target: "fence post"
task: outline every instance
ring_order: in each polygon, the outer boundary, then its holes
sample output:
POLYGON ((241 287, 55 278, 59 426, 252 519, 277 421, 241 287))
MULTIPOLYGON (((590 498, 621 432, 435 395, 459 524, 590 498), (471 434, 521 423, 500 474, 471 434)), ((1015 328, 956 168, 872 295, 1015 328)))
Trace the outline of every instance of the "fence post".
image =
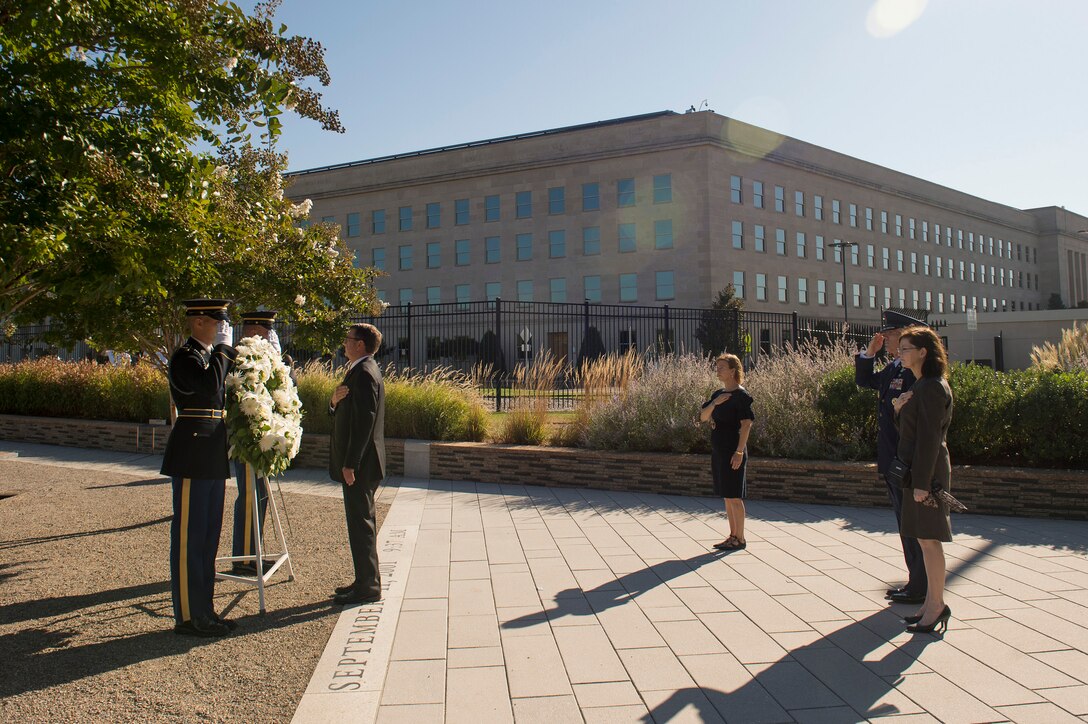
POLYGON ((412 370, 412 350, 413 346, 412 333, 412 304, 410 300, 407 304, 407 323, 407 365, 409 370, 412 370))
POLYGON ((672 348, 670 330, 670 322, 669 305, 665 304, 664 307, 665 349, 666 347, 666 353, 672 353, 672 348))
POLYGON ((583 358, 585 354, 584 345, 588 343, 590 328, 590 321, 589 317, 590 303, 588 299, 585 299, 583 303, 584 332, 583 335, 582 346, 579 351, 579 356, 583 358))
POLYGON ((796 310, 792 312, 791 319, 791 340, 792 346, 796 349, 798 345, 798 314, 796 310))
MULTIPOLYGON (((495 305, 495 331, 496 345, 501 356, 503 351, 501 332, 502 328, 501 307, 501 298, 496 297, 494 301, 495 305)), ((502 381, 497 370, 493 370, 495 383, 495 412, 501 412, 502 386, 502 381)))

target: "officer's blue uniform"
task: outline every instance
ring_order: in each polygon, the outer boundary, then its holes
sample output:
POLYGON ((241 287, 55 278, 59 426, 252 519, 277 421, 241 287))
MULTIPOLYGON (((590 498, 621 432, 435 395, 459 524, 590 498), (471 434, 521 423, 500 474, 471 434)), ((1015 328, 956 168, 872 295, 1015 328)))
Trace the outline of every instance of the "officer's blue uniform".
MULTIPOLYGON (((860 354, 855 357, 855 382, 860 387, 878 390, 878 471, 886 483, 890 500, 896 517, 898 530, 901 520, 903 492, 898 486, 887 480, 886 473, 898 447, 898 432, 895 425, 892 400, 910 389, 915 381, 913 373, 896 362, 890 362, 878 372, 874 371, 875 358, 864 358, 860 354)), ((927 590, 927 581, 921 549, 916 539, 901 536, 901 542, 908 573, 908 581, 904 589, 912 596, 923 597, 927 590)))
MULTIPOLYGON (((222 525, 225 480, 229 473, 227 454, 227 434, 224 418, 224 383, 236 356, 234 348, 221 343, 210 350, 191 336, 172 356, 169 365, 170 390, 178 415, 167 443, 161 473, 172 478, 173 498, 170 562, 173 605, 176 624, 203 629, 219 620, 212 605, 215 571, 214 567, 222 525)), ((221 315, 225 317, 226 300, 191 300, 187 314, 204 313, 194 302, 221 303, 221 315)))

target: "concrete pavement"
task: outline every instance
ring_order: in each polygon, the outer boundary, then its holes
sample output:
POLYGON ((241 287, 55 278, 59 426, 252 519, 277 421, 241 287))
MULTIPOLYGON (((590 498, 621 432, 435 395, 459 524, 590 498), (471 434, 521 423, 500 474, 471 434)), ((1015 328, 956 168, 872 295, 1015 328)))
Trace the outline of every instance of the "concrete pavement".
MULTIPOLYGON (((295 721, 434 722, 762 721, 847 722, 863 720, 977 722, 1088 721, 1088 523, 964 515, 953 517, 955 543, 946 545, 952 625, 944 638, 906 634, 898 619, 914 607, 888 607, 882 597, 887 584, 901 581, 903 567, 891 510, 748 501, 747 551, 719 554, 708 550, 728 529, 718 500, 699 498, 396 478, 380 494, 393 505, 379 535, 385 597, 381 603, 344 609, 295 715, 295 721)), ((19 460, 157 474, 158 458, 0 441, 0 451, 18 452, 19 460)), ((305 470, 287 474, 283 490, 339 497, 339 486, 324 481, 323 471, 305 470)))

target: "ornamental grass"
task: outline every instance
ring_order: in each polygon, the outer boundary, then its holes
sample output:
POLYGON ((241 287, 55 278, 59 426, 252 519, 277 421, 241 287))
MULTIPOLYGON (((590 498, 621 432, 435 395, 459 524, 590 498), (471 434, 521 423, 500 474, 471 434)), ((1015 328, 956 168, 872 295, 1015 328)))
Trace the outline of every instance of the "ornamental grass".
POLYGON ((56 359, 44 359, 0 365, 0 413, 41 416, 98 419, 145 423, 150 419, 164 419, 169 417, 169 393, 166 379, 160 370, 147 362, 116 367, 92 362, 66 362, 56 359))

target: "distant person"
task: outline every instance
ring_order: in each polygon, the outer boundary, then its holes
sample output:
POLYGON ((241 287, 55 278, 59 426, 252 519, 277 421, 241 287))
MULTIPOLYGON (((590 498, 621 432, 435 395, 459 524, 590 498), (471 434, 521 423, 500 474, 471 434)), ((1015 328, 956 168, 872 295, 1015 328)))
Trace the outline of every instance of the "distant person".
POLYGON ((336 588, 334 602, 341 605, 367 603, 381 600, 381 586, 376 543, 377 533, 374 498, 378 484, 385 476, 385 453, 384 434, 385 390, 381 371, 374 359, 382 340, 381 332, 371 324, 355 324, 348 328, 344 343, 345 354, 349 362, 343 382, 335 390, 330 402, 329 412, 333 417, 333 429, 330 441, 329 473, 332 479, 342 483, 347 527, 355 578, 351 584, 336 588))
MULTIPOLYGON (((899 438, 894 419, 893 399, 912 388, 915 380, 913 373, 899 362, 897 348, 900 334, 904 328, 923 324, 919 320, 891 310, 883 312, 882 330, 873 336, 866 350, 855 357, 855 382, 860 387, 878 391, 878 412, 877 469, 886 486, 896 519, 897 528, 901 528, 903 491, 887 477, 888 467, 895 456, 899 438), (874 371, 876 356, 882 348, 893 357, 878 371, 874 371)), ((889 601, 899 603, 920 603, 925 600, 927 585, 924 562, 921 549, 915 539, 901 536, 901 544, 908 573, 908 581, 902 586, 889 588, 885 594, 889 601)))
POLYGON ((170 558, 171 584, 176 634, 195 636, 224 636, 236 625, 220 617, 213 608, 214 568, 222 526, 225 480, 230 473, 228 458, 228 438, 225 420, 225 381, 238 353, 233 349, 227 314, 228 299, 194 299, 185 301, 187 319, 192 335, 171 357, 168 370, 170 393, 178 412, 165 449, 161 473, 171 477, 173 509, 170 558))
POLYGON ((746 448, 754 418, 752 397, 743 387, 744 371, 741 361, 736 355, 726 353, 719 356, 715 363, 716 374, 722 385, 701 408, 700 421, 711 423, 711 458, 714 493, 723 498, 730 530, 727 539, 714 545, 715 549, 727 551, 746 549, 745 525, 746 467, 748 457, 746 448))
POLYGON ((897 425, 900 433, 897 456, 910 470, 905 483, 901 535, 918 541, 923 554, 928 587, 922 608, 914 615, 903 619, 910 624, 907 630, 913 633, 933 632, 937 628, 946 629, 952 611, 944 602, 946 566, 942 542, 952 542, 949 506, 934 495, 941 490, 950 492, 951 465, 946 439, 953 412, 953 396, 947 381, 947 353, 935 332, 925 326, 905 328, 899 339, 898 348, 901 361, 912 371, 916 381, 911 390, 894 401, 897 425))

